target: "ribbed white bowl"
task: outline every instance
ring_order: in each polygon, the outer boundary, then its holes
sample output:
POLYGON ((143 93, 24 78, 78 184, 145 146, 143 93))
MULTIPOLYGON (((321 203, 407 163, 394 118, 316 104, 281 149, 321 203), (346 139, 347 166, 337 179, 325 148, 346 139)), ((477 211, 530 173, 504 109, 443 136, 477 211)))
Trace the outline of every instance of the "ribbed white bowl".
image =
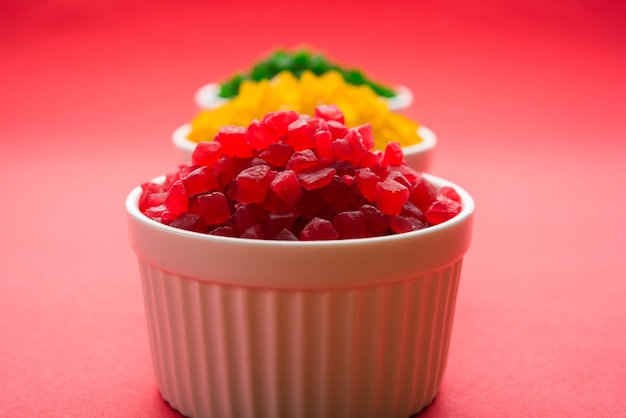
MULTIPOLYGON (((428 128, 423 126, 419 126, 417 131, 422 141, 414 145, 407 146, 403 148, 404 156, 407 165, 420 172, 428 172, 432 164, 435 147, 437 142, 437 138, 433 131, 428 128)), ((186 124, 177 128, 172 135, 172 141, 177 151, 179 164, 189 164, 197 143, 188 139, 187 136, 191 131, 191 124, 186 124)))
MULTIPOLYGON (((463 212, 448 222, 419 231, 385 237, 337 241, 299 242, 264 241, 212 236, 167 227, 142 215, 136 206, 141 190, 137 187, 127 198, 130 242, 139 258, 156 381, 164 399, 182 414, 193 417, 313 417, 406 418, 427 406, 438 392, 446 365, 462 259, 470 244, 474 206, 471 196, 454 184, 463 200, 463 212)), ((438 186, 452 184, 432 176, 426 177, 438 186)))

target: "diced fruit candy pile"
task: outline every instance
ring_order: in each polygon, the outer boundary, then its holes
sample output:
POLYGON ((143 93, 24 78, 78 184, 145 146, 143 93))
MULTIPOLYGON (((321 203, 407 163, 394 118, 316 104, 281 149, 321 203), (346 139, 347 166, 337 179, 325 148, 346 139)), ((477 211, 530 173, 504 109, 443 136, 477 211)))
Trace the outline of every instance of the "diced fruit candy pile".
POLYGON ((369 87, 377 96, 388 98, 395 97, 396 93, 390 88, 382 84, 375 82, 364 75, 361 71, 341 66, 326 59, 323 55, 311 52, 306 49, 301 49, 293 52, 282 50, 277 50, 268 57, 254 64, 249 72, 241 74, 236 74, 226 81, 220 84, 219 96, 225 98, 232 98, 238 95, 241 84, 245 80, 259 81, 269 79, 284 71, 289 71, 299 78, 304 71, 309 71, 317 75, 321 75, 329 71, 337 71, 347 83, 355 85, 363 85, 369 87))
POLYGON ((422 139, 417 132, 419 124, 404 116, 390 110, 385 102, 365 86, 356 86, 346 83, 340 74, 334 71, 330 71, 318 76, 309 71, 304 71, 298 79, 292 73, 284 71, 271 80, 253 81, 244 81, 241 86, 240 95, 216 108, 201 111, 191 122, 191 131, 187 138, 194 142, 211 141, 222 126, 230 125, 247 126, 255 119, 260 119, 268 112, 278 110, 293 110, 302 114, 313 114, 317 105, 324 104, 336 104, 345 115, 345 123, 349 128, 370 123, 374 132, 375 142, 374 149, 383 150, 389 142, 398 142, 403 146, 419 143, 422 139))
POLYGON ((384 151, 373 151, 374 139, 371 126, 367 124, 351 128, 345 127, 343 114, 336 105, 320 105, 312 116, 301 115, 292 110, 273 111, 245 126, 224 126, 213 141, 199 143, 192 156, 192 165, 181 165, 178 171, 167 176, 163 182, 144 182, 138 208, 148 217, 171 226, 193 231, 223 236, 275 240, 328 240, 373 237, 413 231, 444 222, 461 212, 461 200, 454 188, 444 187, 437 189, 420 174, 406 165, 400 145, 395 142, 389 143, 384 151))

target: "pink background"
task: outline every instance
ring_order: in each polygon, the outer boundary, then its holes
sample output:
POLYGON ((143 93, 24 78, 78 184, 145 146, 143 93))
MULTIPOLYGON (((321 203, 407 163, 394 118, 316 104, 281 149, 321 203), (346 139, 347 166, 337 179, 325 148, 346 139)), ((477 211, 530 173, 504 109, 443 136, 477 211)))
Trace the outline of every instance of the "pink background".
POLYGON ((416 101, 406 114, 434 130, 440 139, 432 172, 462 185, 474 196, 477 205, 474 239, 464 265, 447 370, 439 396, 420 417, 626 416, 626 195, 624 191, 626 143, 626 8, 620 0, 399 1, 369 2, 319 0, 311 3, 239 0, 229 2, 120 0, 5 0, 0 3, 0 354, 0 416, 100 417, 179 416, 160 397, 153 376, 138 268, 126 234, 124 198, 137 183, 176 168, 170 132, 194 116, 193 92, 204 83, 222 80, 279 46, 307 44, 345 64, 366 69, 373 77, 412 88, 416 101))

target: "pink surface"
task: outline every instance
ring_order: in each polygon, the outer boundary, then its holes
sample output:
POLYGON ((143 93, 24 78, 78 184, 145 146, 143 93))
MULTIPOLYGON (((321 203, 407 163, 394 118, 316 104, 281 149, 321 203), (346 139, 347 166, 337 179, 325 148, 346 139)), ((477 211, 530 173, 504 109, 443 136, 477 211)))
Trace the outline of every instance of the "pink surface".
POLYGON ((193 94, 200 85, 226 77, 277 46, 312 45, 342 62, 367 69, 375 77, 411 87, 416 99, 408 114, 435 131, 439 141, 432 172, 462 185, 474 196, 477 207, 474 239, 464 264, 447 370, 439 396, 420 417, 554 416, 626 416, 626 235, 624 190, 626 142, 626 9, 620 1, 485 1, 479 6, 459 1, 387 2, 379 9, 355 2, 320 1, 308 8, 276 2, 235 1, 219 6, 199 2, 151 2, 44 0, 29 2, 10 0, 0 5, 0 176, 3 180, 0 219, 0 416, 106 417, 179 416, 160 399, 154 380, 137 262, 127 240, 124 206, 125 195, 140 182, 175 168, 176 155, 170 141, 171 132, 194 115, 193 94))

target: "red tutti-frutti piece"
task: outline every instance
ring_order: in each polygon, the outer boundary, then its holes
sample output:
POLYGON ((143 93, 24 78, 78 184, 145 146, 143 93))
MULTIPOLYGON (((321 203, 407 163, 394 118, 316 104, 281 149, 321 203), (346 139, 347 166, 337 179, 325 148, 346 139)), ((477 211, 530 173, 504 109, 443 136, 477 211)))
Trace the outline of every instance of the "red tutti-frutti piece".
POLYGON ((356 170, 356 183, 358 188, 362 194, 367 200, 371 202, 375 202, 377 198, 377 185, 380 181, 380 177, 374 173, 371 169, 367 168, 361 168, 356 170))
POLYGON ((333 138, 330 130, 319 130, 314 134, 315 140, 315 145, 317 154, 320 159, 331 159, 333 154, 332 153, 332 146, 333 138))
POLYGON ((448 186, 444 186, 440 188, 439 188, 436 195, 445 197, 458 203, 461 203, 461 198, 457 191, 453 188, 448 186))
POLYGON ((156 220, 161 221, 162 215, 163 213, 167 211, 167 210, 164 204, 160 204, 160 205, 151 206, 141 211, 145 214, 145 215, 152 219, 156 220))
POLYGON ((285 228, 278 233, 273 237, 274 240, 291 241, 298 241, 298 237, 291 231, 285 228))
POLYGON ((384 166, 391 165, 400 165, 403 161, 403 152, 401 147, 399 143, 395 142, 392 142, 387 144, 384 152, 383 163, 384 166))
POLYGON ((283 230, 292 230, 295 220, 297 216, 294 212, 289 212, 280 214, 270 213, 264 223, 263 231, 265 238, 272 239, 283 230))
POLYGON ((313 132, 316 132, 320 130, 327 130, 327 126, 326 121, 318 117, 315 117, 303 116, 300 118, 306 121, 306 122, 311 128, 313 132))
POLYGON ((333 218, 332 223, 339 236, 340 239, 363 238, 368 236, 367 219, 366 215, 361 211, 358 210, 354 211, 347 211, 336 214, 333 218))
POLYGON ((426 219, 430 224, 435 225, 440 224, 452 218, 460 213, 462 207, 461 204, 453 200, 443 197, 438 197, 424 213, 426 219))
POLYGON ((190 196, 196 194, 219 190, 219 184, 212 171, 212 170, 205 166, 200 166, 182 177, 182 182, 188 195, 190 196))
POLYGON ((149 186, 145 187, 142 186, 143 190, 142 194, 139 201, 139 207, 140 211, 144 212, 149 209, 163 204, 166 196, 167 192, 161 190, 160 186, 159 188, 149 186))
POLYGON ((301 151, 295 151, 288 160, 285 164, 285 169, 292 170, 297 173, 309 170, 317 167, 318 163, 318 158, 314 151, 310 149, 306 149, 301 151))
POLYGON ((214 141, 199 143, 192 156, 192 164, 180 166, 177 172, 167 174, 161 183, 149 182, 141 185, 142 193, 138 202, 140 210, 151 219, 180 229, 226 237, 295 241, 316 240, 354 239, 410 232, 445 222, 460 213, 462 199, 454 188, 445 186, 437 189, 422 175, 406 165, 399 143, 389 143, 384 151, 373 150, 374 140, 370 124, 347 128, 339 108, 333 104, 318 107, 314 116, 305 116, 289 110, 272 112, 244 127, 226 126, 220 130, 214 141))
POLYGON ((235 177, 235 168, 233 165, 233 159, 223 155, 213 165, 213 173, 219 184, 223 187, 229 184, 235 177))
POLYGON ((188 202, 188 195, 186 191, 183 182, 180 180, 176 180, 172 185, 164 199, 164 204, 167 210, 168 211, 175 215, 178 215, 187 210, 188 202))
POLYGON ((389 228, 392 232, 397 233, 403 233, 418 230, 424 228, 425 224, 419 220, 415 218, 409 217, 405 217, 398 215, 389 215, 389 228))
POLYGON ((328 104, 324 105, 320 105, 316 107, 315 112, 315 116, 322 119, 326 121, 336 121, 342 124, 346 124, 345 123, 343 112, 339 108, 339 107, 333 104, 328 104))
POLYGON ((413 183, 413 187, 411 190, 409 200, 419 208, 423 212, 425 212, 435 200, 437 193, 436 189, 425 179, 420 175, 413 183))
POLYGON ((287 136, 285 141, 296 151, 310 150, 316 146, 316 143, 311 126, 304 119, 299 119, 289 124, 288 129, 287 136))
POLYGON ((292 207, 298 202, 302 195, 302 188, 296 174, 293 170, 284 170, 286 171, 278 172, 270 184, 271 189, 279 198, 292 207))
POLYGON ((261 226, 257 224, 250 227, 243 231, 240 236, 241 238, 256 239, 264 239, 262 228, 261 226))
POLYGON ((275 138, 266 125, 261 122, 257 120, 252 121, 247 129, 246 136, 248 142, 250 146, 253 150, 262 150, 267 148, 271 144, 275 142, 275 138))
POLYGON ((280 110, 282 111, 269 112, 263 117, 262 122, 269 130, 271 132, 281 137, 285 137, 287 134, 289 125, 300 118, 300 115, 296 112, 292 110, 280 110))
POLYGON ((218 142, 222 144, 222 152, 229 157, 235 156, 244 158, 252 156, 252 149, 247 138, 247 130, 245 127, 235 126, 223 126, 218 132, 215 138, 215 142, 218 142))
POLYGON ((306 225, 299 235, 299 239, 302 241, 325 240, 334 240, 340 238, 332 223, 326 219, 315 217, 306 225))
POLYGON ((378 208, 384 213, 388 215, 396 215, 400 213, 404 204, 408 201, 409 195, 409 189, 402 184, 392 179, 388 178, 377 184, 376 201, 378 208))
POLYGON ((238 174, 236 178, 237 190, 237 201, 244 203, 258 203, 263 202, 270 187, 271 180, 270 173, 270 167, 266 165, 257 165, 245 169, 238 174))
POLYGON ((419 221, 424 222, 426 221, 423 212, 416 206, 412 202, 408 201, 403 205, 400 215, 405 217, 418 219, 419 221))
POLYGON ((387 174, 386 179, 391 179, 403 185, 409 189, 412 187, 412 184, 400 171, 394 170, 392 171, 391 171, 387 174))
POLYGON ((359 163, 359 167, 366 168, 375 168, 380 166, 380 158, 375 152, 369 151, 365 153, 365 155, 361 159, 359 163))
POLYGON ((368 151, 373 149, 375 145, 374 137, 373 134, 373 130, 371 124, 367 123, 350 129, 351 130, 355 130, 361 135, 362 141, 368 151))
POLYGON ((326 186, 331 183, 336 173, 336 169, 329 167, 319 169, 300 173, 297 176, 301 186, 305 189, 308 190, 318 189, 326 186))
POLYGON ((192 154, 192 165, 198 165, 212 167, 215 162, 221 157, 223 153, 221 143, 219 142, 212 141, 208 142, 201 142, 197 144, 192 154))
POLYGON ((235 231, 240 234, 251 226, 261 223, 263 220, 264 216, 258 206, 253 204, 238 204, 230 220, 235 231))
POLYGON ((341 138, 337 139, 333 142, 331 147, 333 159, 340 161, 349 161, 354 166, 358 166, 361 160, 368 151, 362 141, 360 134, 356 131, 351 131, 346 134, 345 138, 341 138))
POLYGON ((327 130, 331 133, 333 139, 337 139, 344 138, 348 132, 348 130, 346 126, 342 123, 334 120, 330 120, 326 122, 327 126, 327 130))
POLYGON ((368 236, 372 237, 384 235, 387 230, 389 226, 389 217, 381 212, 378 208, 372 205, 367 204, 360 207, 359 210, 366 216, 367 232, 368 236))
POLYGON ((258 157, 262 159, 266 162, 273 167, 284 167, 284 166, 294 152, 294 150, 289 144, 277 142, 273 143, 259 153, 258 157))
POLYGON ((325 187, 320 190, 320 193, 325 202, 330 205, 334 212, 337 213, 350 209, 357 208, 364 203, 362 196, 356 194, 355 188, 348 186, 342 178, 342 177, 335 175, 330 183, 325 187))
POLYGON ((220 225, 231 217, 230 209, 225 195, 220 192, 213 192, 207 194, 201 195, 197 197, 197 202, 206 225, 220 225))
POLYGON ((197 232, 207 232, 207 227, 202 217, 196 214, 191 213, 183 212, 177 218, 173 220, 170 226, 178 228, 192 231, 197 232))

